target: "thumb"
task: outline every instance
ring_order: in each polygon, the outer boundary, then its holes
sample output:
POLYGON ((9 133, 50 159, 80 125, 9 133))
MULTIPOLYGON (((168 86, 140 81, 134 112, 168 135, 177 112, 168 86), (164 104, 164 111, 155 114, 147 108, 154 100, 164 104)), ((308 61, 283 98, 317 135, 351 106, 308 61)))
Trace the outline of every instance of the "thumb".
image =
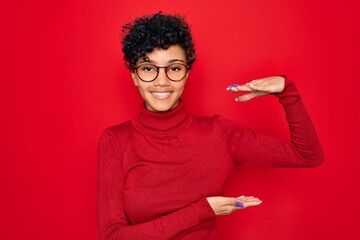
POLYGON ((235 97, 235 101, 244 102, 248 101, 256 97, 267 95, 269 94, 268 92, 258 91, 255 91, 251 92, 247 94, 245 94, 236 98, 235 97))

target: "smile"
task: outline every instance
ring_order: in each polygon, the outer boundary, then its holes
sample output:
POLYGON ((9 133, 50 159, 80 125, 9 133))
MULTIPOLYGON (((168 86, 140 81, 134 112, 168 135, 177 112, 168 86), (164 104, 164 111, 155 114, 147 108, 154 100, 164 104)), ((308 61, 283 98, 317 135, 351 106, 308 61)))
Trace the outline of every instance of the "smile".
POLYGON ((152 96, 158 99, 165 99, 171 96, 172 92, 151 92, 152 96))

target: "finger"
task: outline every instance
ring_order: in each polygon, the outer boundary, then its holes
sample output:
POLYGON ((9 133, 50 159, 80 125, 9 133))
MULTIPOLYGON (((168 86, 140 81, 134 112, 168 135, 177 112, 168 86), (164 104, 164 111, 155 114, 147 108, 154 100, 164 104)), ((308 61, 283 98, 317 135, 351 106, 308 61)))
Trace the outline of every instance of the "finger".
POLYGON ((243 91, 254 91, 247 85, 249 84, 245 84, 243 85, 235 87, 238 89, 236 90, 243 91))
POLYGON ((273 87, 272 85, 267 83, 263 84, 259 84, 255 85, 256 84, 249 83, 248 85, 250 89, 254 90, 255 91, 262 91, 270 93, 274 91, 273 87))
POLYGON ((258 199, 255 199, 251 200, 245 200, 247 201, 241 200, 243 201, 237 200, 235 201, 234 205, 240 208, 245 208, 259 205, 263 202, 262 201, 258 199))
POLYGON ((249 206, 257 205, 261 203, 262 201, 258 198, 251 196, 241 196, 239 197, 234 199, 234 205, 235 205, 242 208, 249 206))
POLYGON ((248 196, 247 195, 246 200, 248 200, 259 199, 253 196, 248 196))
POLYGON ((247 201, 258 200, 258 198, 251 196, 241 196, 236 198, 235 197, 235 201, 239 200, 242 201, 247 201))
POLYGON ((254 197, 250 196, 252 197, 247 197, 241 200, 244 202, 255 202, 260 201, 260 199, 255 197, 254 197))
POLYGON ((241 85, 239 84, 233 84, 235 85, 228 86, 226 89, 226 90, 234 92, 245 91, 254 91, 246 84, 241 85))
POLYGON ((270 93, 258 91, 253 91, 255 92, 251 92, 247 94, 245 94, 236 98, 235 97, 235 101, 244 102, 248 101, 256 97, 263 96, 268 94, 270 93))
POLYGON ((257 79, 253 80, 247 84, 251 84, 256 85, 265 83, 267 79, 265 78, 261 79, 257 79))
POLYGON ((244 202, 244 204, 246 207, 255 206, 256 206, 262 203, 263 202, 259 199, 255 199, 251 200, 248 200, 244 202))
POLYGON ((260 85, 265 85, 263 84, 270 85, 264 80, 254 80, 250 82, 245 84, 234 84, 227 87, 226 90, 233 91, 231 92, 248 91, 254 91, 254 89, 249 86, 260 85))
POLYGON ((235 84, 228 86, 226 89, 226 90, 237 91, 237 87, 241 86, 241 84, 235 84))
POLYGON ((247 202, 255 201, 259 201, 259 198, 254 197, 250 196, 252 197, 246 197, 243 199, 242 200, 242 201, 247 202))
POLYGON ((243 201, 242 201, 246 209, 247 206, 248 207, 256 206, 261 204, 262 202, 261 200, 256 198, 256 199, 249 200, 243 201))

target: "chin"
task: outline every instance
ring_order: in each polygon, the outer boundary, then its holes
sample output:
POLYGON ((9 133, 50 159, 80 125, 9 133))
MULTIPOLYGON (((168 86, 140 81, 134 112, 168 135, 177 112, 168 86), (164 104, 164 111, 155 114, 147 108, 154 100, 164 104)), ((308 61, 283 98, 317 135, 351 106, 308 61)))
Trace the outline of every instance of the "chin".
POLYGON ((174 103, 163 103, 147 104, 146 107, 147 109, 154 112, 163 112, 168 111, 174 108, 178 105, 178 102, 174 103))

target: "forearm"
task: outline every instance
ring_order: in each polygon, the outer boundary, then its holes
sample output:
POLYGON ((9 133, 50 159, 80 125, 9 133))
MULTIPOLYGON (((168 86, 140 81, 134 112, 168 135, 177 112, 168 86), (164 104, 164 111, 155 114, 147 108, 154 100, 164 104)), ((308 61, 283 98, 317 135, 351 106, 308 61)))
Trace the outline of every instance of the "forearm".
POLYGON ((294 83, 286 77, 285 80, 285 87, 283 92, 276 94, 279 98, 279 102, 283 105, 285 111, 288 124, 290 132, 290 144, 296 153, 300 155, 304 162, 304 167, 311 167, 319 165, 324 160, 324 155, 317 135, 314 126, 308 113, 303 103, 294 83))
MULTIPOLYGON (((139 239, 143 240, 152 239, 160 240, 171 239, 182 232, 196 226, 206 219, 215 217, 215 214, 205 198, 193 203, 184 208, 178 210, 172 213, 150 221, 132 225, 122 222, 117 221, 109 223, 99 230, 100 239, 102 240, 139 239)), ((99 218, 106 217, 101 215, 107 212, 98 213, 99 218)))
MULTIPOLYGON (((205 198, 201 199, 182 208, 178 209, 171 213, 149 221, 137 224, 131 224, 127 216, 123 193, 122 190, 126 188, 122 165, 123 161, 124 141, 120 136, 124 138, 124 134, 117 135, 110 131, 105 131, 101 137, 99 142, 98 155, 98 174, 97 197, 97 210, 98 222, 99 240, 106 240, 135 239, 171 239, 182 232, 198 225, 209 218, 215 217, 215 214, 205 198)), ((136 203, 136 198, 133 202, 136 203)))
POLYGON ((275 94, 284 108, 290 132, 290 140, 276 138, 255 133, 252 129, 245 128, 226 120, 220 119, 220 128, 223 134, 226 146, 230 155, 236 164, 249 164, 263 166, 290 167, 311 167, 319 165, 323 160, 323 153, 315 130, 311 120, 306 110, 299 94, 294 84, 289 79, 285 79, 284 88, 280 93, 275 94))

